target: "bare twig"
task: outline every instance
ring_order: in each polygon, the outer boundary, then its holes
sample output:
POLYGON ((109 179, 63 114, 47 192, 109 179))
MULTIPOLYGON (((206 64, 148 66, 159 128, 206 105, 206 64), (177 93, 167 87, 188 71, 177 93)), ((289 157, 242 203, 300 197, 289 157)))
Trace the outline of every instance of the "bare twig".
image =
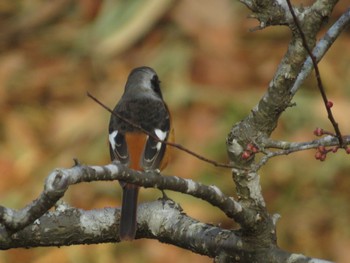
MULTIPOLYGON (((279 141, 268 139, 264 142, 264 148, 262 152, 266 155, 261 158, 261 159, 256 165, 254 170, 256 171, 260 169, 264 165, 265 165, 270 158, 283 155, 287 155, 291 153, 312 149, 316 149, 321 146, 326 146, 324 147, 332 146, 336 146, 340 144, 336 136, 329 135, 319 139, 311 141, 305 142, 293 142, 279 141), (278 149, 280 150, 273 151, 265 150, 268 149, 278 149)), ((350 136, 344 136, 343 139, 345 144, 350 144, 350 136)))
POLYGON ((230 164, 220 163, 213 160, 207 158, 190 150, 179 144, 162 140, 161 140, 156 136, 141 127, 141 126, 134 123, 115 112, 108 107, 95 97, 87 91, 87 96, 89 97, 109 112, 115 116, 129 124, 135 128, 141 131, 147 135, 151 137, 158 142, 160 142, 169 146, 176 148, 189 154, 203 161, 211 164, 217 167, 226 168, 234 168, 235 166, 230 164))
POLYGON ((331 109, 332 105, 328 99, 323 85, 322 82, 320 72, 317 63, 317 61, 310 48, 307 43, 307 41, 299 22, 297 17, 289 0, 286 0, 287 3, 295 24, 300 34, 303 44, 303 45, 310 57, 312 61, 313 66, 315 70, 315 74, 318 85, 319 90, 321 94, 329 119, 331 123, 332 124, 339 142, 340 147, 346 148, 346 144, 344 144, 343 138, 341 132, 339 128, 339 126, 334 117, 331 109))

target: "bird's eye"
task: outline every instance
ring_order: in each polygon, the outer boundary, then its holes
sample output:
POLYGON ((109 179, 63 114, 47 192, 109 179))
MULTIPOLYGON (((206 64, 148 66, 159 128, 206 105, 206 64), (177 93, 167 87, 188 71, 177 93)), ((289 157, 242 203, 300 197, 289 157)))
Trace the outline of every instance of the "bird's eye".
POLYGON ((154 75, 151 80, 152 85, 157 86, 158 85, 159 87, 160 81, 161 80, 159 80, 157 75, 154 75))
POLYGON ((159 80, 157 75, 154 75, 152 79, 151 80, 152 88, 156 94, 157 93, 162 99, 162 96, 160 88, 160 80, 159 80))

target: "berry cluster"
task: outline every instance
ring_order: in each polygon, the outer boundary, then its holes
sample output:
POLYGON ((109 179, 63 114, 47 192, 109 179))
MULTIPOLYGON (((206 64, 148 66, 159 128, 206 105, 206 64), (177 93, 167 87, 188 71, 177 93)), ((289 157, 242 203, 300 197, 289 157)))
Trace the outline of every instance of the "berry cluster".
MULTIPOLYGON (((323 161, 325 160, 327 155, 329 152, 336 153, 340 147, 339 146, 335 146, 326 148, 325 146, 319 146, 315 154, 315 158, 318 160, 323 161)), ((331 135, 334 136, 336 135, 332 133, 324 130, 321 128, 316 128, 313 133, 317 136, 327 135, 331 135)), ((345 150, 347 154, 350 154, 350 148, 346 146, 345 150)))
POLYGON ((245 151, 243 151, 242 155, 242 159, 247 160, 251 158, 255 153, 259 152, 259 149, 252 143, 248 143, 246 147, 245 151))

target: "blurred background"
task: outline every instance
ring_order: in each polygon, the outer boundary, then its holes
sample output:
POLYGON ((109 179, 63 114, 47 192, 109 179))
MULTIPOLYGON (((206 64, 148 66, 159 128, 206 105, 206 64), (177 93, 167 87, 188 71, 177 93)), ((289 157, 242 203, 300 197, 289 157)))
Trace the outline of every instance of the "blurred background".
MULTIPOLYGON (((103 165, 109 162, 107 135, 109 113, 86 96, 87 90, 112 109, 121 96, 127 76, 133 67, 148 65, 156 70, 162 82, 163 95, 173 115, 178 143, 209 158, 227 163, 225 139, 232 125, 246 116, 263 94, 287 47, 291 32, 285 27, 268 28, 262 31, 250 32, 259 23, 247 17, 250 11, 237 1, 224 0, 210 1, 172 0, 126 1, 81 0, 25 1, 0 1, 0 204, 12 208, 21 208, 41 194, 45 177, 56 167, 72 167, 74 157, 84 164, 103 165)), ((325 162, 315 161, 315 150, 272 159, 261 171, 262 188, 269 211, 282 216, 278 224, 278 241, 281 248, 291 251, 342 262, 350 259, 350 194, 349 157, 342 151, 328 156, 325 162)), ((85 262, 89 263, 130 262, 213 262, 209 258, 152 240, 138 240, 130 243, 27 249, 14 249, 0 253, 0 262, 85 262)), ((273 137, 280 140, 305 141, 314 139, 313 130, 317 127, 332 130, 312 76, 293 100, 298 104, 284 113, 273 137)), ((349 134, 350 63, 349 30, 342 34, 319 65, 329 99, 334 102, 334 112, 343 134, 349 134)), ((229 170, 214 167, 176 150, 172 163, 163 173, 188 178, 207 184, 216 184, 226 195, 234 195, 235 190, 229 170)), ((120 205, 120 188, 117 182, 78 184, 67 191, 64 200, 73 206, 89 209, 120 205)), ((196 219, 228 228, 237 227, 223 213, 200 200, 168 191, 169 196, 181 204, 185 212, 196 219)), ((159 190, 141 189, 140 202, 157 199, 160 195, 159 190)), ((329 22, 334 22, 348 6, 341 0, 329 22)), ((299 1, 306 6, 308 1, 299 1)))

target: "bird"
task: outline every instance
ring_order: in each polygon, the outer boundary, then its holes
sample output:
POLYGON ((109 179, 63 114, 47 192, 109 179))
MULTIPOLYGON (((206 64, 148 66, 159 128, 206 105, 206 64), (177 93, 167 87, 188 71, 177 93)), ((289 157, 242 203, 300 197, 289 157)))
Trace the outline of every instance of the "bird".
MULTIPOLYGON (((109 142, 110 156, 112 161, 117 160, 122 164, 133 170, 143 171, 147 172, 151 171, 160 172, 167 166, 170 158, 170 147, 160 141, 170 142, 174 142, 174 131, 169 110, 163 99, 160 87, 160 81, 157 74, 154 69, 143 65, 132 70, 128 76, 122 96, 113 110, 113 114, 111 114, 109 125, 109 142)), ((119 181, 122 188, 122 203, 119 230, 119 237, 121 241, 131 241, 135 239, 137 227, 137 203, 139 186, 121 181, 119 181)))

